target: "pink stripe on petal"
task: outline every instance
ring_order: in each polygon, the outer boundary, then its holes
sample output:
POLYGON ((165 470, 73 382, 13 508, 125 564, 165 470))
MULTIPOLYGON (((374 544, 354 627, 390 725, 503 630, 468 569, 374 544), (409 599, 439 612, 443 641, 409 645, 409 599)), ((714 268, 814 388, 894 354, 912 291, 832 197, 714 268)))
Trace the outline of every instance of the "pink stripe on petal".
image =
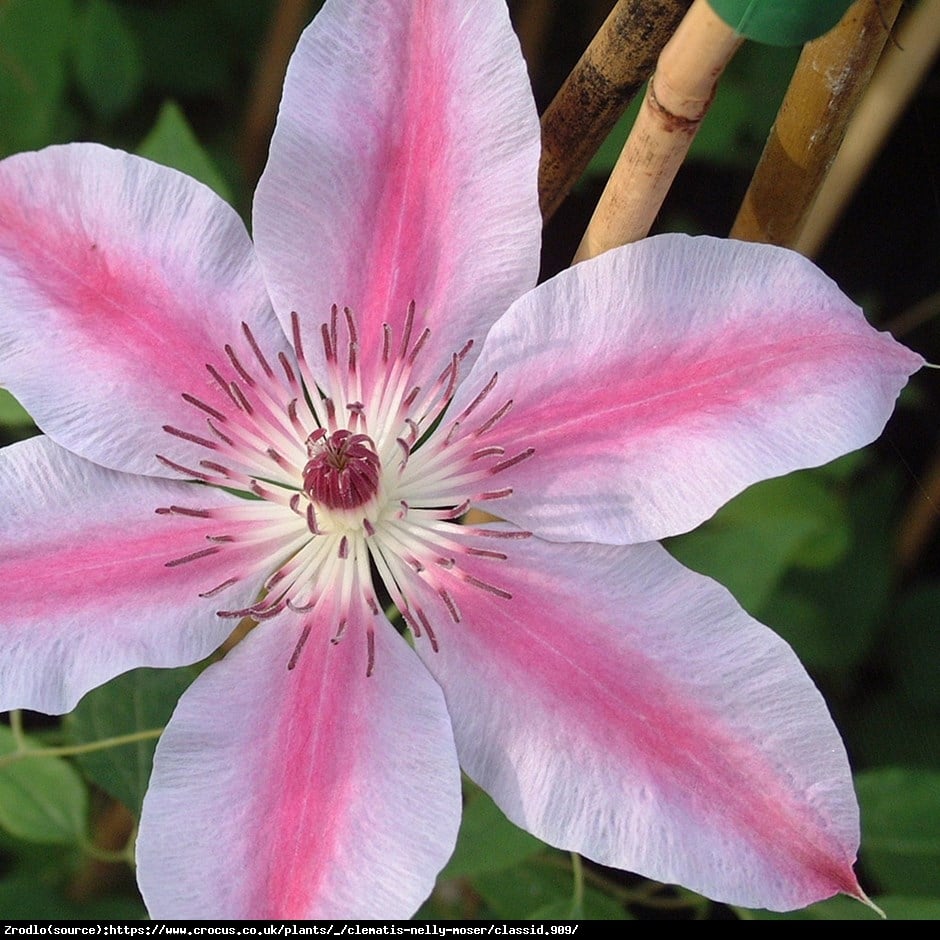
POLYGON ((858 842, 858 815, 844 751, 821 698, 790 649, 771 632, 748 617, 722 587, 681 567, 656 544, 623 547, 556 544, 533 538, 504 546, 507 562, 464 554, 450 573, 435 572, 433 588, 445 587, 463 614, 458 627, 428 589, 423 608, 435 624, 439 653, 419 644, 420 653, 445 690, 463 769, 491 794, 511 819, 546 841, 609 865, 689 887, 723 902, 780 909, 799 907, 841 891, 859 894, 852 867, 858 842), (468 576, 501 588, 510 600, 462 579, 468 576))
POLYGON ((215 616, 220 606, 242 606, 254 600, 262 578, 245 576, 257 559, 252 552, 228 546, 185 564, 167 568, 167 562, 211 546, 205 536, 225 531, 225 524, 202 516, 155 513, 156 508, 177 505, 220 512, 238 500, 221 491, 107 471, 39 437, 0 450, 0 486, 7 500, 0 521, 0 670, 0 710, 23 707, 48 713, 68 712, 85 692, 120 673, 139 666, 180 666, 206 657, 230 634, 233 623, 215 616), (198 596, 234 576, 241 579, 224 593, 209 599, 198 596))
POLYGON ((320 610, 306 619, 292 614, 260 625, 220 663, 209 668, 183 697, 157 749, 150 789, 144 804, 137 850, 139 882, 152 916, 159 918, 400 918, 410 916, 429 893, 455 842, 460 813, 460 779, 448 717, 440 690, 413 653, 382 616, 374 616, 357 605, 350 611, 342 640, 333 644, 338 610, 320 610), (375 669, 368 679, 368 629, 374 629, 375 669), (298 654, 297 648, 307 626, 311 628, 298 654))
POLYGON ((185 392, 218 408, 226 400, 204 365, 224 361, 223 345, 230 342, 245 361, 255 361, 240 328, 244 320, 272 356, 287 343, 272 313, 248 235, 236 213, 207 188, 180 173, 133 156, 93 144, 74 144, 11 157, 0 164, 0 381, 11 389, 49 435, 71 450, 107 467, 164 476, 167 470, 154 459, 157 452, 184 463, 192 448, 162 431, 164 424, 205 431, 204 421, 182 397, 185 392))
POLYGON ((511 398, 514 406, 482 440, 515 453, 534 447, 534 456, 493 476, 493 487, 513 487, 513 496, 500 503, 500 514, 549 539, 627 543, 657 539, 692 529, 749 484, 803 467, 818 465, 866 444, 878 437, 908 376, 922 364, 921 358, 870 327, 860 312, 824 274, 798 255, 775 248, 705 238, 662 236, 631 245, 569 270, 521 299, 489 333, 482 354, 451 410, 455 415, 497 371, 499 383, 467 428, 483 423, 489 412, 511 398))
POLYGON ((469 338, 481 339, 490 323, 536 281, 541 223, 536 195, 539 127, 525 69, 503 0, 466 0, 456 3, 433 0, 329 0, 301 39, 291 61, 268 165, 256 193, 253 229, 275 307, 286 329, 292 309, 300 314, 306 350, 314 363, 323 361, 319 330, 333 304, 352 307, 360 327, 362 370, 368 388, 380 367, 384 321, 393 327, 393 351, 401 343, 409 302, 416 301, 416 318, 412 342, 429 326, 432 334, 419 360, 417 385, 434 378, 469 338))

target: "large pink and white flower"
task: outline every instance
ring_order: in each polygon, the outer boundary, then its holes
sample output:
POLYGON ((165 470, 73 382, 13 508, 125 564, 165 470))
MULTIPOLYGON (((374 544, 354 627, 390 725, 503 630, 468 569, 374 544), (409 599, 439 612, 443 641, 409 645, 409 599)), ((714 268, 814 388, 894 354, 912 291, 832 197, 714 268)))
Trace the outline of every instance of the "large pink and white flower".
POLYGON ((539 124, 503 0, 329 0, 293 54, 270 158, 254 202, 254 245, 236 214, 203 186, 172 170, 100 146, 76 144, 12 157, 0 164, 0 378, 33 414, 46 435, 0 451, 4 511, 0 520, 0 707, 64 712, 91 688, 134 666, 176 666, 209 656, 243 616, 259 625, 185 693, 158 747, 138 840, 139 882, 154 917, 406 917, 423 901, 454 846, 461 807, 459 764, 519 824, 552 844, 737 904, 789 909, 843 891, 854 895, 858 823, 847 758, 821 698, 788 646, 744 613, 722 586, 682 568, 654 540, 691 529, 751 482, 829 460, 877 437, 918 357, 871 328, 831 281, 798 255, 766 247, 669 235, 611 252, 536 287, 540 221, 536 196, 539 124), (461 526, 467 508, 484 507, 507 522, 461 526), (413 651, 387 619, 393 603, 413 636, 413 651))

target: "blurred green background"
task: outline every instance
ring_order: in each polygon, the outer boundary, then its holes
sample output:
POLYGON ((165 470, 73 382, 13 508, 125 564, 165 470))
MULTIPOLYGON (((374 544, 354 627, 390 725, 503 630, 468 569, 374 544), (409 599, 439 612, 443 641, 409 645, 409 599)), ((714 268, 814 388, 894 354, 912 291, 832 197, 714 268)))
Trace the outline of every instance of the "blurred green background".
MULTIPOLYGON (((937 531, 940 514, 940 445, 936 373, 923 372, 906 391, 894 420, 878 444, 829 466, 758 485, 727 506, 709 524, 667 546, 681 561, 726 583, 746 608, 789 640, 820 686, 848 743, 863 813, 861 883, 891 917, 940 917, 940 638, 940 572, 937 531)), ((319 4, 264 0, 0 0, 0 156, 57 142, 95 139, 191 172, 247 215, 277 96, 276 38, 309 19, 319 4)), ((144 918, 131 867, 134 822, 146 784, 155 737, 197 668, 168 671, 136 670, 91 693, 62 721, 29 714, 6 715, 0 729, 0 918, 144 918), (119 747, 85 747, 124 734, 138 739, 119 747)), ((936 70, 927 78, 818 261, 871 316, 933 362, 940 361, 940 174, 940 76, 936 70)), ((732 909, 553 851, 508 824, 487 797, 467 784, 465 823, 456 853, 419 917, 752 919, 770 914, 732 909)), ((657 223, 657 229, 727 234, 795 63, 797 51, 748 44, 722 81, 718 98, 657 223)), ((613 4, 612 0, 509 3, 524 43, 538 103, 544 108, 613 4)), ((545 231, 544 274, 568 264, 625 133, 627 118, 545 231)), ((0 444, 37 433, 28 416, 0 390, 0 444)), ((839 898, 788 917, 874 919, 863 905, 839 898)))

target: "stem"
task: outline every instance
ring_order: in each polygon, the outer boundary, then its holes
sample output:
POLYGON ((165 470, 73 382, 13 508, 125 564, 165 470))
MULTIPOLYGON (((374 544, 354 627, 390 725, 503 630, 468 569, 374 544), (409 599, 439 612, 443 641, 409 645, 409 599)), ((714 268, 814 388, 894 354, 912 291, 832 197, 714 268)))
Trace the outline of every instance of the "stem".
POLYGON ((70 745, 24 749, 0 757, 0 769, 29 757, 50 757, 73 756, 121 746, 146 740, 152 740, 158 738, 163 732, 163 728, 145 730, 77 745, 70 745))
POLYGON ((834 29, 805 47, 730 235, 734 238, 792 247, 842 141, 848 121, 869 80, 899 9, 901 0, 857 0, 834 29))
POLYGON ((579 918, 583 918, 584 914, 584 868, 581 856, 577 853, 571 851, 570 855, 572 868, 574 887, 572 901, 572 915, 579 918))
POLYGON ((552 216, 586 168, 595 153, 653 70, 657 57, 691 4, 691 0, 619 0, 542 117, 542 155, 539 172, 540 205, 545 222, 552 216))
POLYGON ((743 40, 712 11, 706 0, 695 1, 662 52, 637 119, 593 215, 574 260, 578 262, 646 236, 713 98, 718 78, 743 40))
POLYGON ((27 747, 23 725, 23 720, 22 711, 18 709, 9 712, 9 721, 11 731, 17 752, 25 751, 27 747))
POLYGON ((817 254, 881 148, 940 49, 940 0, 923 0, 905 16, 898 31, 897 40, 887 48, 847 128, 844 140, 810 210, 807 218, 794 244, 795 249, 812 258, 817 254))

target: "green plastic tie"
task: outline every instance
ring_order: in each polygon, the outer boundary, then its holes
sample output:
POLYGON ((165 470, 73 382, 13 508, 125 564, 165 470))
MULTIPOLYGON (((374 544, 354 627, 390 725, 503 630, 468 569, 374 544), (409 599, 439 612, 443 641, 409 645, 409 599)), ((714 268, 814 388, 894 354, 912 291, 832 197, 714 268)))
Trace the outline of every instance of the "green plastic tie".
POLYGON ((717 15, 738 33, 748 39, 767 44, 782 46, 800 45, 824 34, 837 24, 854 0, 708 0, 717 15))

